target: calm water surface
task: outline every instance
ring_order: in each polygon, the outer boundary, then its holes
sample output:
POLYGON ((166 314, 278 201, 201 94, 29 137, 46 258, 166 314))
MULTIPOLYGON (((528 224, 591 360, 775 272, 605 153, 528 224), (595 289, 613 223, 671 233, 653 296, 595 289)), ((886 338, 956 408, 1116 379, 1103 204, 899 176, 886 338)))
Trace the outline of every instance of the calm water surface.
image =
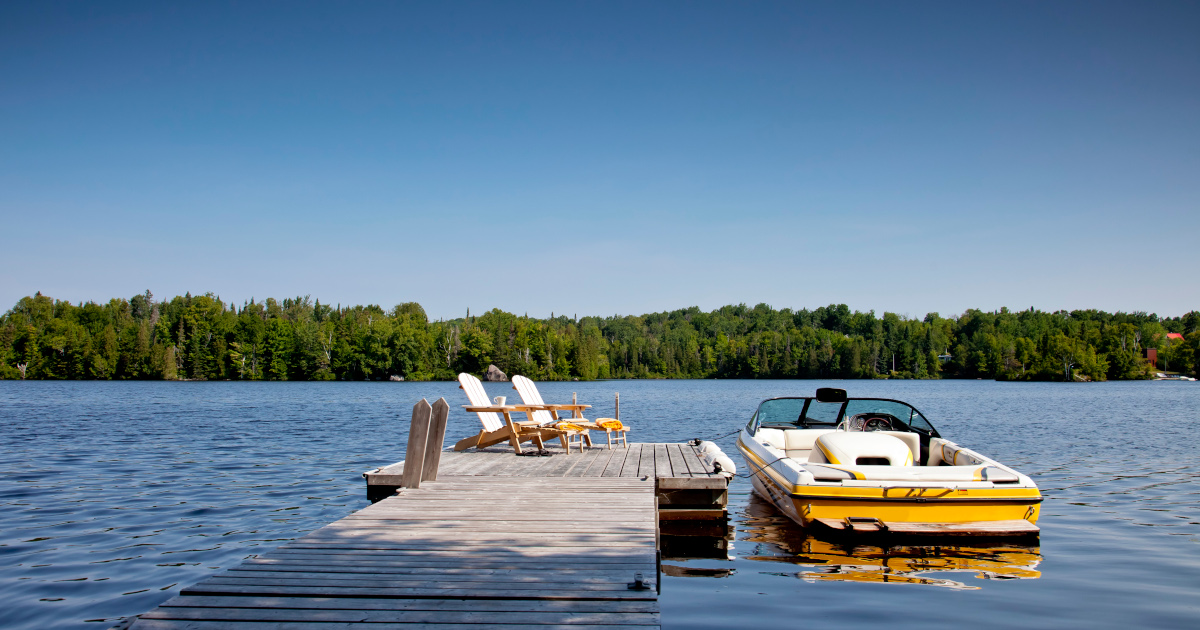
MULTIPOLYGON (((833 383, 856 395, 898 398, 918 406, 945 437, 990 455, 1034 477, 1045 496, 1040 543, 1029 545, 881 547, 839 545, 812 538, 750 494, 747 480, 737 479, 731 488, 732 539, 727 559, 669 561, 662 594, 664 628, 731 628, 757 623, 788 625, 816 621, 847 627, 953 628, 970 627, 1050 628, 1063 626, 1192 628, 1200 626, 1200 383, 1013 384, 978 381, 833 383)), ((445 396, 453 407, 447 443, 478 430, 478 421, 458 410, 465 399, 454 383, 141 383, 0 381, 0 628, 103 628, 125 616, 147 611, 188 585, 367 505, 361 471, 403 459, 408 415, 415 400, 445 396)), ((611 415, 614 391, 622 394, 622 418, 636 426, 637 441, 673 441, 721 435, 744 425, 760 398, 777 395, 807 395, 827 381, 625 381, 540 385, 547 400, 566 401, 574 391, 600 415, 611 415)), ((514 395, 506 384, 487 384, 491 395, 514 395)), ((732 454, 732 436, 717 441, 732 454)))

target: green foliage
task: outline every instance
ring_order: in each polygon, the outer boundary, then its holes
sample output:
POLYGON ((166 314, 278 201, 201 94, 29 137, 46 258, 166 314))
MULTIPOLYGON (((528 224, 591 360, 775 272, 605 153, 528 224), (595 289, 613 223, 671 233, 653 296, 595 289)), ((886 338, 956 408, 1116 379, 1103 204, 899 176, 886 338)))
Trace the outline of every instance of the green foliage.
POLYGON ((239 309, 210 294, 157 301, 149 291, 126 300, 73 304, 40 295, 23 298, 0 318, 0 379, 28 378, 45 379, 110 379, 385 380, 395 375, 410 380, 452 379, 460 370, 480 375, 493 363, 508 374, 523 374, 538 380, 617 378, 990 378, 1008 380, 1092 380, 1148 378, 1154 369, 1190 373, 1200 367, 1200 313, 1162 319, 1147 313, 1001 311, 988 313, 972 309, 953 319, 931 313, 918 320, 890 313, 852 312, 845 304, 799 310, 733 304, 707 313, 697 307, 635 316, 533 319, 494 309, 477 317, 431 322, 419 303, 402 303, 387 311, 379 306, 332 307, 308 296, 247 302, 239 309), (1143 357, 1146 347, 1158 349, 1159 364, 1152 366, 1143 357), (1167 333, 1181 333, 1185 339, 1167 338, 1167 333))

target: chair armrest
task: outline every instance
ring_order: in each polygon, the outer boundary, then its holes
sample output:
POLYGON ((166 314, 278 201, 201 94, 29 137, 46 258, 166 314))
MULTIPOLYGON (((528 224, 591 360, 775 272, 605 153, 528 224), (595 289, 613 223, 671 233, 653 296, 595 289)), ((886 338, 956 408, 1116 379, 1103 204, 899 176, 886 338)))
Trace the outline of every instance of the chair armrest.
POLYGON ((591 407, 591 405, 573 404, 544 404, 542 405, 530 405, 528 406, 535 409, 554 410, 583 410, 591 407))

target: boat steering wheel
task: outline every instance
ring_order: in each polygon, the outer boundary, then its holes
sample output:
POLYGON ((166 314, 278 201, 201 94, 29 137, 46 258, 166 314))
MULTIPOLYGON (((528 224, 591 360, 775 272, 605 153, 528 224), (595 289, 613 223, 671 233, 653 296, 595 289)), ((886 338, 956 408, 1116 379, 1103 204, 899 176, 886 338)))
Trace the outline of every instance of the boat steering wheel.
POLYGON ((853 431, 873 432, 880 431, 889 431, 896 430, 889 416, 884 414, 863 413, 855 416, 851 418, 848 424, 848 430, 853 431))
POLYGON ((862 430, 870 432, 873 431, 888 431, 893 430, 890 420, 882 416, 873 416, 865 419, 862 430))

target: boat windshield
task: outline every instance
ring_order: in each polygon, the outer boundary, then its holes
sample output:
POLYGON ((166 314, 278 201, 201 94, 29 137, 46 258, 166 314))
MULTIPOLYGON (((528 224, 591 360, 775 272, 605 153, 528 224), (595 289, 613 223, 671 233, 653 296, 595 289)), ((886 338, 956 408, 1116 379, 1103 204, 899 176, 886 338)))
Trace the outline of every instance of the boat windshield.
POLYGON ((764 401, 760 406, 757 413, 756 420, 760 426, 793 426, 798 423, 807 399, 801 398, 781 398, 764 401))
POLYGON ((839 420, 839 416, 843 403, 831 403, 822 402, 812 399, 805 413, 804 418, 806 424, 823 424, 836 425, 839 420))
MULTIPOLYGON (((813 398, 774 398, 762 402, 753 421, 760 427, 790 428, 799 427, 833 427, 842 422, 861 425, 874 418, 870 426, 879 428, 867 430, 884 430, 913 431, 927 435, 937 436, 937 432, 921 413, 907 403, 885 399, 849 399, 846 403, 820 402, 813 398)), ((851 430, 862 430, 861 426, 853 426, 851 430)))
MULTIPOLYGON (((891 421, 898 420, 908 427, 917 431, 928 433, 933 431, 933 427, 916 409, 905 403, 892 400, 870 399, 852 399, 847 402, 842 418, 848 421, 858 418, 881 416, 891 421)), ((895 426, 895 430, 905 430, 905 427, 895 426)))

